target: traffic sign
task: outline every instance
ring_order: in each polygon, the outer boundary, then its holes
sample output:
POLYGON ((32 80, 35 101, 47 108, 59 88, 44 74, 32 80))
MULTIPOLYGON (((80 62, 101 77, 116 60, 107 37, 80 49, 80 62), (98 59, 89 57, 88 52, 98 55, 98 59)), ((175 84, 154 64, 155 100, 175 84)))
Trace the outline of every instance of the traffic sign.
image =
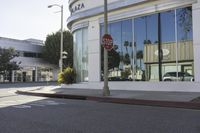
POLYGON ((112 35, 107 34, 104 34, 103 38, 102 36, 102 44, 104 48, 110 51, 113 47, 113 40, 111 36, 112 35))

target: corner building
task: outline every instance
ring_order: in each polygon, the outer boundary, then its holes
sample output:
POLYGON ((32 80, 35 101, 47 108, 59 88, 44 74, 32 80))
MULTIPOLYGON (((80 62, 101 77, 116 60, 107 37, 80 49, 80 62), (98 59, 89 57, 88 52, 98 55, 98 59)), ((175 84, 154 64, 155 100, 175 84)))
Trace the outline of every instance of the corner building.
MULTIPOLYGON (((187 79, 187 74, 195 78, 195 83, 200 82, 200 36, 200 0, 108 0, 108 32, 113 37, 114 45, 113 49, 109 53, 109 81, 129 81, 134 85, 135 81, 144 81, 146 82, 159 81, 159 74, 163 81, 165 76, 170 78, 173 80, 174 77, 181 81, 188 81, 192 79, 187 79)), ((104 0, 69 0, 69 8, 71 12, 71 15, 68 19, 68 27, 73 34, 74 40, 74 65, 78 75, 77 80, 79 82, 98 82, 103 80, 103 49, 101 45, 101 38, 104 33, 104 0)))
POLYGON ((21 68, 18 70, 12 70, 12 72, 7 72, 4 74, 0 73, 0 83, 13 82, 17 83, 20 82, 37 82, 56 81, 57 79, 58 67, 54 65, 50 64, 42 59, 42 50, 44 45, 43 42, 44 41, 33 39, 19 40, 10 38, 0 37, 0 47, 6 49, 13 48, 18 56, 11 60, 19 63, 20 61, 19 67, 21 68))

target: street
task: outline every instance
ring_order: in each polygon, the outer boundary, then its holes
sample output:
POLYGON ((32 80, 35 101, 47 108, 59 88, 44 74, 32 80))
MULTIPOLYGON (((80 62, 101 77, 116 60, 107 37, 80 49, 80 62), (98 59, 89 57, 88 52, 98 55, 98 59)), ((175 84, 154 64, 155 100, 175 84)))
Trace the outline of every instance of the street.
POLYGON ((14 94, 16 88, 0 88, 0 133, 200 133, 200 110, 195 110, 172 108, 168 108, 145 106, 141 106, 121 104, 115 104, 81 100, 58 99, 39 97, 20 95, 14 94))

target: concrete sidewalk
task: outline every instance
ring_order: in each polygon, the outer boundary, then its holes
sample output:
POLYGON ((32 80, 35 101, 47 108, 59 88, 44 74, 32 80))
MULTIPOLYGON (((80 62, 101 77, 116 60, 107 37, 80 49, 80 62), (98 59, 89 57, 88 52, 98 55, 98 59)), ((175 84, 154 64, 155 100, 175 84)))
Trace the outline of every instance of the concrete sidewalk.
POLYGON ((200 96, 200 92, 177 92, 157 91, 141 91, 121 90, 111 90, 111 96, 106 97, 102 96, 102 90, 100 89, 87 89, 67 88, 62 88, 59 86, 43 86, 28 90, 19 89, 17 92, 18 94, 22 94, 40 96, 59 98, 79 99, 80 100, 91 100, 103 102, 119 103, 124 104, 131 104, 144 105, 153 106, 172 107, 185 108, 200 109, 200 102, 199 98, 200 96))

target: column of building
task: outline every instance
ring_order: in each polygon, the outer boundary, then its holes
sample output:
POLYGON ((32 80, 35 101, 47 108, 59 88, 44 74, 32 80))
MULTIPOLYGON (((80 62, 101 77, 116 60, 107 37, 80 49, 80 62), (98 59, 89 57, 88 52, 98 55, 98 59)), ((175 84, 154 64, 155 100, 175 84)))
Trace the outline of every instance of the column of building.
POLYGON ((89 81, 92 82, 100 81, 101 79, 100 74, 101 76, 100 70, 101 66, 100 59, 101 59, 100 54, 101 56, 100 49, 100 36, 99 38, 100 27, 98 19, 94 20, 93 20, 89 22, 88 31, 88 71, 89 81))
POLYGON ((12 78, 11 76, 11 82, 15 82, 15 70, 12 70, 12 76, 11 74, 12 78))
POLYGON ((192 13, 193 17, 193 43, 194 47, 193 45, 194 49, 194 64, 195 80, 196 82, 200 82, 200 67, 199 69, 200 63, 200 35, 199 37, 200 31, 200 0, 197 0, 197 3, 193 4, 193 15, 192 13))

